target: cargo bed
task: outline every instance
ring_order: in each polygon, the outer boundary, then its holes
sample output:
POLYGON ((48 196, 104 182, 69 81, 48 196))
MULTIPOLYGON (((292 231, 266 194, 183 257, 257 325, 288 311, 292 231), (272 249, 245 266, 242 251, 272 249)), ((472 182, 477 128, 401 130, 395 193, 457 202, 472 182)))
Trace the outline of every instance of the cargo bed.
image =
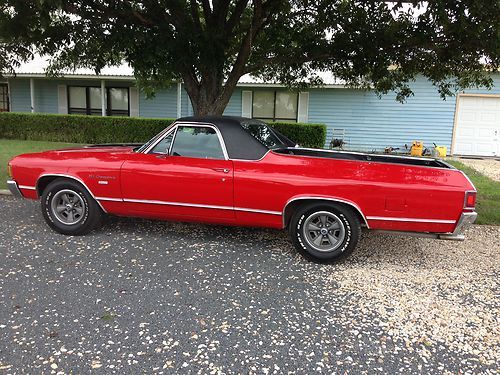
POLYGON ((346 160, 369 161, 374 162, 411 165, 416 166, 421 166, 453 169, 455 168, 441 160, 430 158, 416 157, 393 155, 370 154, 366 153, 331 150, 324 150, 304 148, 283 148, 273 150, 274 152, 282 154, 326 158, 346 160))

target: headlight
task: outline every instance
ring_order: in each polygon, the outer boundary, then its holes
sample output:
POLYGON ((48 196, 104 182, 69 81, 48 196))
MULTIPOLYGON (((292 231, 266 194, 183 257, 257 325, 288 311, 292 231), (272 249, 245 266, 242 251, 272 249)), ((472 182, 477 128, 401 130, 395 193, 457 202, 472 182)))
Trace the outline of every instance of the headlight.
POLYGON ((7 173, 9 178, 12 178, 13 177, 12 172, 12 167, 10 163, 8 163, 7 168, 7 173))

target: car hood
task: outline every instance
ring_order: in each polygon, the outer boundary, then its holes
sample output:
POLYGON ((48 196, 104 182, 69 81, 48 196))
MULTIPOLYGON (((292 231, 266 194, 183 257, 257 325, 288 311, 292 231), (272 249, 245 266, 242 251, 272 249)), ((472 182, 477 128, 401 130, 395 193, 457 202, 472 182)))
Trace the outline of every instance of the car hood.
POLYGON ((56 165, 60 167, 62 165, 68 167, 74 164, 86 163, 87 166, 91 166, 95 161, 104 162, 118 162, 126 158, 126 154, 131 154, 136 145, 95 145, 90 146, 60 149, 19 155, 10 160, 10 164, 14 166, 19 166, 23 165, 30 166, 39 166, 56 165))
POLYGON ((93 145, 81 147, 68 148, 48 151, 42 152, 42 154, 89 154, 104 153, 113 154, 117 154, 130 153, 138 145, 119 145, 114 144, 110 145, 93 145))

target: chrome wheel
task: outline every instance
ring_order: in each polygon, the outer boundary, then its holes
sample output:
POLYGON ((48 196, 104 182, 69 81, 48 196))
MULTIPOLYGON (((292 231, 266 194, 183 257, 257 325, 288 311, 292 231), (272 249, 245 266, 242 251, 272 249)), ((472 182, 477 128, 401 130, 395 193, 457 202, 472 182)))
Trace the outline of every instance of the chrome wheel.
POLYGON ((344 224, 338 216, 328 211, 319 211, 312 214, 305 219, 303 229, 305 239, 309 245, 317 251, 326 252, 330 252, 337 249, 343 243, 346 233, 344 224))
POLYGON ((84 217, 86 208, 83 199, 79 194, 72 190, 66 189, 57 192, 52 199, 51 204, 51 210, 53 215, 57 220, 66 225, 74 225, 81 221, 84 217))

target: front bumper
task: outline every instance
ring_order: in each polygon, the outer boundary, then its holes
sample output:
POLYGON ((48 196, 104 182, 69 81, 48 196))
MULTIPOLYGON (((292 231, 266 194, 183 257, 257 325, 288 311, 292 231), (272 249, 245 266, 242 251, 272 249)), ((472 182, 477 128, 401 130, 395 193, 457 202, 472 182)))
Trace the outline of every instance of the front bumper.
POLYGON ((16 181, 12 180, 8 180, 7 183, 8 188, 12 194, 13 196, 22 198, 23 196, 20 190, 16 181))

